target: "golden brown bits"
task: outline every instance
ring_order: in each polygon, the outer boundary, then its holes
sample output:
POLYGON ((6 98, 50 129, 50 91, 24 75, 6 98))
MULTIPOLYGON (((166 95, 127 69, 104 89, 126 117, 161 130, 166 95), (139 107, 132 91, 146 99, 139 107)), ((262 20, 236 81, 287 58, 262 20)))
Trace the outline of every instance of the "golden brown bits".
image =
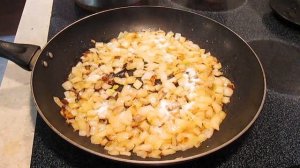
POLYGON ((87 57, 91 52, 89 51, 87 51, 83 53, 83 57, 87 57))
POLYGON ((75 117, 72 113, 64 108, 62 108, 62 110, 60 112, 63 117, 67 119, 71 119, 75 117))
POLYGON ((102 76, 102 78, 101 79, 105 82, 109 80, 109 75, 105 74, 107 75, 102 76))
POLYGON ((235 88, 234 84, 230 83, 226 86, 232 89, 234 89, 235 88))
POLYGON ((151 84, 154 85, 156 84, 156 75, 153 75, 150 79, 151 84))
POLYGON ((110 85, 113 85, 114 83, 113 79, 110 79, 110 81, 109 79, 107 83, 110 85))
POLYGON ((60 100, 64 105, 68 105, 69 103, 66 99, 62 99, 60 100))

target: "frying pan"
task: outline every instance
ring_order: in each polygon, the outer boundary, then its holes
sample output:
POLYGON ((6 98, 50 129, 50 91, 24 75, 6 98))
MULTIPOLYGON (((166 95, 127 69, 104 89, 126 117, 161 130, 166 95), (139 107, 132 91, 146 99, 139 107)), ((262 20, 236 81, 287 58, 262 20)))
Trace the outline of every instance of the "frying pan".
POLYGON ((232 142, 242 135, 253 123, 260 113, 265 98, 266 90, 266 82, 264 72, 261 64, 257 56, 247 43, 236 34, 224 26, 208 18, 198 14, 181 10, 163 7, 147 7, 127 7, 114 9, 101 12, 82 19, 70 25, 53 37, 41 51, 38 46, 1 42, 0 54, 16 63, 25 69, 32 70, 32 74, 31 85, 35 103, 39 114, 51 129, 65 140, 78 147, 86 151, 102 157, 118 161, 147 165, 159 165, 175 163, 193 159, 201 157, 220 149, 232 142), (212 137, 206 141, 198 148, 194 148, 157 159, 143 159, 135 155, 129 156, 111 156, 100 146, 91 144, 89 138, 85 137, 80 137, 77 132, 74 132, 72 127, 67 125, 64 118, 59 113, 59 107, 53 102, 53 96, 63 97, 63 89, 61 84, 65 81, 73 66, 80 60, 82 53, 92 46, 91 39, 105 42, 117 36, 119 32, 126 31, 140 31, 144 29, 148 29, 170 31, 181 33, 181 34, 212 53, 222 63, 224 75, 230 79, 235 85, 235 90, 230 103, 224 107, 227 115, 220 128, 220 131, 216 131, 212 137))

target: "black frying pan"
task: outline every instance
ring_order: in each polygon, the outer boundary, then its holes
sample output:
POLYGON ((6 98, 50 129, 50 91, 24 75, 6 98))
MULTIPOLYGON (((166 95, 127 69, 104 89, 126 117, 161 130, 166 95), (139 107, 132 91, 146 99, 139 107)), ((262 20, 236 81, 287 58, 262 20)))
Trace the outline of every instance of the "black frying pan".
POLYGON ((220 149, 232 142, 242 135, 253 123, 258 116, 264 102, 266 90, 266 83, 263 69, 259 60, 249 45, 233 32, 219 23, 198 14, 170 8, 158 7, 126 7, 105 11, 89 16, 70 25, 59 33, 39 52, 38 47, 29 45, 15 45, 2 42, 0 52, 7 58, 15 62, 26 69, 32 70, 32 91, 37 107, 39 113, 49 127, 64 139, 74 145, 84 150, 102 157, 108 158, 114 160, 139 164, 167 164, 174 163, 201 157, 220 149), (67 125, 64 118, 59 113, 59 107, 53 102, 53 96, 63 97, 63 89, 61 85, 66 79, 71 70, 71 67, 75 65, 84 51, 91 47, 91 39, 105 42, 115 37, 122 31, 138 31, 150 28, 156 30, 161 29, 165 31, 171 31, 180 33, 202 47, 208 50, 219 59, 223 66, 223 71, 226 77, 233 81, 235 85, 235 91, 230 103, 225 108, 227 116, 221 125, 220 130, 198 148, 194 148, 158 159, 142 159, 134 155, 129 157, 123 156, 111 156, 100 146, 91 144, 89 138, 79 136, 77 132, 74 132, 72 127, 67 125))

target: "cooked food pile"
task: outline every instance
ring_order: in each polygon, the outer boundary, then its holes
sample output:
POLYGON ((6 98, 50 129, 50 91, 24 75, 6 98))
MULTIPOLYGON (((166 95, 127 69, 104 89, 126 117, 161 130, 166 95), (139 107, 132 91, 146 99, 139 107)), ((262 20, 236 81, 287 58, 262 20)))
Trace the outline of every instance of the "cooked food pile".
POLYGON ((143 158, 149 157, 158 158, 195 147, 199 147, 201 143, 213 135, 214 130, 219 130, 219 126, 226 115, 222 108, 224 104, 229 103, 234 87, 231 81, 222 75, 221 65, 215 57, 178 33, 148 30, 139 32, 121 32, 118 37, 107 43, 95 42, 95 47, 84 53, 79 63, 73 68, 66 81, 61 85, 65 90, 65 98, 61 99, 54 97, 54 101, 61 107, 61 114, 80 136, 90 137, 91 143, 103 145, 110 155, 125 155, 129 156, 133 153, 143 158))

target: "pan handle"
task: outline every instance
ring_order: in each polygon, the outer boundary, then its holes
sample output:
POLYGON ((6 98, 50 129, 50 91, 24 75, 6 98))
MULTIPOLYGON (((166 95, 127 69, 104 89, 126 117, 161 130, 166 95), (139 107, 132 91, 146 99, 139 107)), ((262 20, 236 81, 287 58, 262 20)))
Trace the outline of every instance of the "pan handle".
POLYGON ((24 69, 28 71, 31 71, 34 66, 36 58, 40 52, 40 47, 35 45, 27 44, 19 44, 2 41, 0 39, 0 57, 2 57, 10 60, 18 65, 24 69))

